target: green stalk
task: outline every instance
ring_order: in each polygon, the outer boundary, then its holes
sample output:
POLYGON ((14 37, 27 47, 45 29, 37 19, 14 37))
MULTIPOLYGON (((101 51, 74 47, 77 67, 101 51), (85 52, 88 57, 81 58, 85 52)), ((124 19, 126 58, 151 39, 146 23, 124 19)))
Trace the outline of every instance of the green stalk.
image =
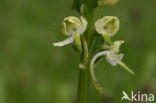
POLYGON ((90 60, 91 55, 90 52, 91 54, 91 49, 90 49, 91 47, 90 42, 93 36, 94 35, 91 35, 90 34, 91 26, 92 19, 93 15, 93 11, 90 11, 86 10, 85 15, 86 18, 88 22, 87 30, 86 35, 82 36, 82 38, 83 50, 84 50, 81 57, 81 63, 84 63, 81 66, 86 68, 80 68, 79 71, 79 77, 78 92, 78 102, 76 103, 88 103, 89 88, 90 80, 90 62, 91 58, 90 60), (90 37, 88 37, 89 35, 90 35, 90 37))
POLYGON ((81 37, 82 39, 83 48, 84 52, 83 50, 83 55, 81 56, 81 60, 83 64, 80 64, 84 66, 81 66, 85 68, 80 68, 79 71, 79 79, 78 94, 78 103, 87 103, 88 101, 89 84, 90 82, 90 75, 89 70, 90 72, 89 68, 90 70, 89 66, 90 67, 89 63, 90 63, 88 60, 89 57, 88 48, 87 42, 84 36, 81 37))
POLYGON ((79 79, 78 94, 78 103, 88 103, 88 95, 89 91, 90 77, 89 70, 89 66, 88 66, 84 69, 79 69, 79 79))

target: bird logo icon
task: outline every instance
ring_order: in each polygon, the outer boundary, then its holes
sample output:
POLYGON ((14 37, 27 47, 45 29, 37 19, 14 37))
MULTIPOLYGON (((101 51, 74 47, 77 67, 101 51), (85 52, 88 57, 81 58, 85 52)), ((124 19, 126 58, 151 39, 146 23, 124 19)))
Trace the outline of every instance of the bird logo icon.
POLYGON ((130 102, 130 99, 126 92, 125 91, 121 92, 123 93, 123 98, 122 96, 121 101, 125 99, 129 100, 130 102))

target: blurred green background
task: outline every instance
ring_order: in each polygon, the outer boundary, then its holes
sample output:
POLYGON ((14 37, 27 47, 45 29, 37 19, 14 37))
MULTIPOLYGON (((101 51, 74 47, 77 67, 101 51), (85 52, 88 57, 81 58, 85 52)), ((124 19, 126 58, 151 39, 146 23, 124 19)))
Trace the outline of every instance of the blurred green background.
MULTIPOLYGON (((72 45, 70 45, 60 48, 53 47, 52 42, 60 41, 67 37, 60 32, 60 25, 64 17, 71 15, 78 15, 76 12, 71 10, 72 0, 0 0, 0 103, 76 103, 77 88, 78 80, 78 74, 79 54, 72 49, 72 45)), ((143 93, 156 93, 156 28, 156 0, 121 0, 115 7, 107 7, 100 10, 103 15, 113 15, 119 17, 121 24, 120 29, 116 36, 113 37, 113 40, 125 40, 125 42, 121 48, 121 52, 125 54, 123 61, 132 69, 135 71, 136 75, 132 77, 130 74, 119 67, 113 67, 102 58, 96 67, 96 75, 105 91, 105 97, 100 96, 91 83, 89 95, 89 103, 120 103, 123 90, 130 94, 130 91, 140 91, 143 93)))

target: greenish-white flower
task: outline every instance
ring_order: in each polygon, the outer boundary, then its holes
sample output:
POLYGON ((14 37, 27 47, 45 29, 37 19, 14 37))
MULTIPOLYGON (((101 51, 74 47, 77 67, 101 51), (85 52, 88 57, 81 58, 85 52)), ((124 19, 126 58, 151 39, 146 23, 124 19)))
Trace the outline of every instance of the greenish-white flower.
POLYGON ((75 44, 80 47, 77 48, 81 48, 81 44, 80 35, 82 35, 85 31, 87 27, 87 22, 85 18, 84 17, 80 17, 80 18, 78 17, 71 16, 64 18, 64 19, 62 23, 61 30, 62 28, 62 33, 67 36, 71 36, 66 39, 60 42, 52 44, 55 46, 63 46, 71 43, 75 41, 75 44))
POLYGON ((119 27, 120 23, 118 18, 114 16, 105 16, 105 17, 98 19, 95 23, 95 28, 98 33, 104 35, 108 35, 110 37, 114 36, 117 32, 119 29, 119 27))
POLYGON ((93 58, 98 58, 100 56, 105 56, 107 61, 112 65, 114 66, 118 64, 122 59, 124 55, 120 53, 121 54, 117 54, 119 53, 119 49, 121 44, 125 42, 121 40, 120 41, 116 41, 111 44, 113 45, 111 45, 109 50, 101 51, 101 52, 96 54, 93 58))
POLYGON ((114 66, 118 64, 118 61, 119 63, 122 59, 124 55, 120 53, 121 54, 117 54, 119 53, 119 49, 121 44, 125 42, 122 40, 119 41, 117 41, 113 42, 111 46, 110 45, 110 49, 106 56, 106 60, 111 64, 114 65, 114 66))
POLYGON ((111 44, 113 45, 111 45, 109 50, 105 50, 98 53, 91 59, 90 68, 91 77, 93 81, 93 83, 96 89, 101 93, 102 93, 104 92, 101 85, 99 84, 94 73, 94 64, 97 59, 102 56, 106 57, 105 58, 111 65, 116 66, 117 64, 129 72, 134 75, 134 72, 128 68, 128 66, 121 61, 123 57, 123 54, 120 53, 119 55, 119 49, 121 44, 125 42, 121 40, 118 41, 116 41, 111 44))

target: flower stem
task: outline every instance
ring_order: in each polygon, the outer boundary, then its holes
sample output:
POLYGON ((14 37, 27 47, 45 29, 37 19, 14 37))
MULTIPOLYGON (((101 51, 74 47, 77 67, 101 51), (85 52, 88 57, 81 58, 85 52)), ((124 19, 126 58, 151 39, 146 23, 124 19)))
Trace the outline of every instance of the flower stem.
POLYGON ((88 96, 89 90, 90 78, 89 69, 89 65, 85 68, 87 69, 79 69, 79 78, 78 93, 78 103, 88 103, 88 96))
POLYGON ((90 79, 89 68, 90 70, 89 66, 90 67, 89 63, 90 63, 88 60, 89 56, 88 51, 88 47, 87 42, 84 36, 82 36, 82 40, 83 48, 84 52, 83 50, 83 56, 82 54, 81 59, 83 62, 83 66, 84 64, 85 68, 80 68, 79 71, 79 78, 78 93, 78 103, 87 103, 88 101, 88 97, 89 87, 90 79))
POLYGON ((79 71, 79 77, 78 92, 78 102, 76 103, 88 103, 89 88, 90 80, 90 67, 91 53, 91 49, 90 45, 91 46, 89 42, 90 42, 93 36, 92 34, 88 39, 88 37, 90 33, 91 27, 91 23, 93 19, 92 20, 93 15, 93 11, 90 11, 86 10, 85 14, 86 14, 85 16, 88 22, 87 30, 88 29, 86 32, 86 35, 82 36, 83 54, 82 52, 81 61, 83 61, 83 63, 85 67, 85 69, 80 68, 79 71))

